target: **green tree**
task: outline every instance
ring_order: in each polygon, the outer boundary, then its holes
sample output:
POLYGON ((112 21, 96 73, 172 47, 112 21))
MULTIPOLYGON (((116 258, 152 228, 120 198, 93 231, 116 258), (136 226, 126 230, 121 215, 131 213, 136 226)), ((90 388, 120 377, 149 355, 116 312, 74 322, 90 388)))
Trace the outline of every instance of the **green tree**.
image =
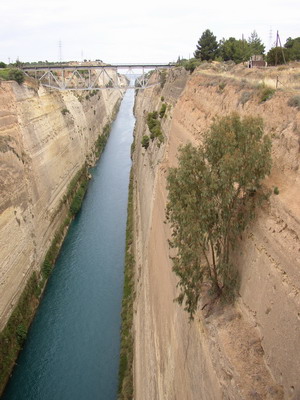
POLYGON ((290 60, 295 61, 300 61, 300 37, 295 38, 293 39, 290 37, 289 37, 286 42, 284 46, 287 50, 288 48, 288 56, 290 60))
POLYGON ((259 189, 261 180, 270 172, 271 162, 270 150, 271 146, 270 139, 263 134, 263 124, 261 118, 247 117, 241 119, 236 113, 216 121, 205 136, 203 145, 196 148, 189 144, 180 149, 178 159, 179 163, 177 168, 170 168, 167 180, 168 197, 167 216, 172 228, 172 239, 170 243, 171 247, 176 249, 176 255, 173 259, 173 270, 179 279, 178 284, 180 291, 177 301, 181 304, 185 302, 185 308, 193 319, 201 294, 203 282, 210 282, 212 290, 217 294, 229 299, 232 294, 236 279, 236 274, 230 260, 230 252, 238 238, 254 215, 255 207, 263 196, 259 189))
POLYGON ((0 68, 6 68, 6 64, 4 62, 0 62, 0 68))
POLYGON ((263 44, 261 40, 258 36, 257 32, 254 30, 248 39, 248 43, 250 50, 250 56, 264 54, 265 49, 265 45, 263 44))
POLYGON ((272 47, 267 54, 267 61, 268 65, 279 65, 284 64, 284 63, 289 61, 289 50, 283 47, 272 47))
POLYGON ((202 35, 198 41, 198 43, 196 47, 196 51, 194 53, 194 57, 203 61, 205 60, 208 61, 213 60, 216 58, 218 49, 218 44, 216 38, 217 37, 213 35, 213 33, 208 29, 202 33, 202 35))
POLYGON ((227 40, 223 39, 220 43, 219 48, 219 53, 223 60, 226 61, 232 60, 236 63, 240 63, 249 59, 250 53, 250 49, 248 44, 247 41, 243 40, 237 40, 233 37, 228 38, 227 40))

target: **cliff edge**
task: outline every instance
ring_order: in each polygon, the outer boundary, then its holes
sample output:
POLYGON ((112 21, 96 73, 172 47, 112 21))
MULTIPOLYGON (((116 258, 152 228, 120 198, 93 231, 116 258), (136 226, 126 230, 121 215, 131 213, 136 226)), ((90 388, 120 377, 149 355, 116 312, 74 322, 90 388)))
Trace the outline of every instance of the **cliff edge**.
MULTIPOLYGON (((68 213, 63 201, 70 182, 86 162, 92 162, 94 158, 93 151, 97 138, 103 131, 105 125, 111 122, 116 108, 121 98, 121 92, 111 90, 86 92, 59 92, 39 87, 31 80, 22 85, 12 82, 0 81, 0 188, 1 192, 0 207, 0 257, 1 261, 0 272, 0 330, 2 330, 15 307, 33 270, 39 272, 43 260, 57 230, 68 213)), ((111 79, 118 79, 115 75, 111 79)))
POLYGON ((297 195, 300 189, 299 165, 300 161, 299 145, 300 141, 299 82, 300 67, 296 64, 288 67, 257 69, 215 63, 201 65, 192 75, 180 68, 170 70, 160 87, 152 87, 137 95, 135 110, 137 120, 135 132, 134 173, 135 245, 136 273, 134 383, 136 400, 172 399, 232 399, 297 399, 300 395, 300 257, 300 203, 297 195), (264 183, 274 194, 244 233, 234 252, 234 261, 240 276, 239 295, 234 306, 218 306, 198 312, 194 322, 189 323, 187 314, 173 299, 177 297, 176 278, 173 273, 168 242, 170 232, 165 215, 167 197, 166 178, 169 167, 176 165, 178 147, 188 142, 198 144, 215 117, 226 115, 236 110, 240 115, 262 116, 266 132, 272 140, 272 172, 264 183), (167 111, 161 122, 164 140, 152 139, 147 149, 141 145, 142 137, 150 134, 146 121, 149 112, 160 111, 163 102, 167 104, 167 111))

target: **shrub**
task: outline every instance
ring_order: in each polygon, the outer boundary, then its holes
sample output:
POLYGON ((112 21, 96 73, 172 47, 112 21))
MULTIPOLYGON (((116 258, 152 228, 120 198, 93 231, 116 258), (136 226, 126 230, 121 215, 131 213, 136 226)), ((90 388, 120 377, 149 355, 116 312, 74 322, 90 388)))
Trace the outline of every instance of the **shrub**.
POLYGON ((163 103, 159 112, 159 117, 162 118, 163 118, 166 112, 167 108, 167 104, 165 103, 163 103))
POLYGON ((185 69, 191 73, 201 64, 201 60, 200 59, 192 58, 193 59, 185 60, 180 61, 179 65, 183 66, 185 69))
POLYGON ((262 86, 260 90, 259 96, 260 100, 260 103, 265 102, 273 97, 274 93, 275 93, 275 89, 273 89, 269 87, 262 86))
POLYGON ((25 78, 24 75, 23 71, 20 70, 16 68, 12 68, 14 69, 10 69, 9 74, 9 79, 14 80, 18 83, 21 84, 23 83, 25 78))
POLYGON ((135 265, 134 251, 133 246, 134 211, 133 206, 133 172, 131 169, 128 198, 128 210, 127 215, 126 238, 125 269, 124 270, 124 287, 122 305, 122 317, 121 338, 119 370, 119 375, 118 400, 129 400, 133 398, 133 355, 134 341, 133 318, 133 305, 135 297, 134 273, 135 265))
POLYGON ((26 338, 27 334, 27 330, 23 324, 19 324, 16 331, 18 344, 19 344, 21 348, 26 338))
POLYGON ((87 189, 88 181, 84 181, 80 186, 75 195, 71 203, 70 207, 70 211, 71 215, 75 216, 79 211, 87 189))
POLYGON ((219 91, 222 92, 223 92, 224 88, 226 87, 226 83, 225 82, 221 82, 219 85, 219 91))
POLYGON ((275 195, 279 195, 279 190, 277 186, 275 187, 274 188, 274 193, 275 195))
POLYGON ((65 108, 61 110, 61 112, 64 116, 65 115, 70 112, 69 111, 67 108, 66 108, 65 108))
POLYGON ((144 135, 141 142, 142 143, 142 147, 144 147, 147 151, 148 146, 149 148, 150 139, 148 135, 144 135))
POLYGON ((161 88, 163 88, 166 82, 167 76, 167 71, 165 70, 161 71, 159 73, 160 80, 160 84, 161 88))
POLYGON ((147 123, 150 133, 150 138, 153 140, 158 137, 163 136, 163 134, 161 128, 161 124, 159 120, 158 119, 158 113, 157 111, 153 111, 153 112, 148 113, 147 118, 147 123))
POLYGON ((6 68, 6 64, 4 62, 0 62, 0 68, 6 68))
POLYGON ((16 68, 5 68, 1 70, 0 71, 0 78, 4 79, 5 80, 15 80, 17 83, 22 84, 24 81, 24 72, 16 68))
POLYGON ((289 99, 287 104, 292 107, 296 107, 296 108, 300 109, 300 96, 298 95, 295 96, 289 99))

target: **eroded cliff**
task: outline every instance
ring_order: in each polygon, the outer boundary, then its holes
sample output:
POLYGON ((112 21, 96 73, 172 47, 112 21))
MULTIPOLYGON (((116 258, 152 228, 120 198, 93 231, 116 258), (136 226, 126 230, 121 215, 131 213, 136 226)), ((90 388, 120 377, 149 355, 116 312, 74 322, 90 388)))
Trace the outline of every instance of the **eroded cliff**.
POLYGON ((291 100, 299 94, 299 66, 261 70, 250 70, 242 66, 234 67, 218 64, 213 64, 197 69, 192 75, 181 69, 171 70, 163 87, 152 87, 139 94, 136 103, 136 139, 134 157, 134 184, 136 277, 134 378, 136 399, 241 399, 297 399, 300 395, 300 299, 299 295, 300 207, 298 196, 300 186, 299 163, 300 111, 291 100), (273 191, 277 186, 280 195, 273 195, 244 234, 235 250, 234 261, 240 273, 239 295, 235 305, 199 311, 194 322, 188 323, 188 316, 177 303, 172 302, 177 293, 168 243, 170 232, 165 216, 166 199, 166 176, 169 167, 176 165, 176 154, 180 145, 188 142, 201 143, 203 133, 211 124, 214 117, 229 114, 232 110, 244 115, 260 116, 264 119, 265 131, 272 139, 272 154, 273 164, 271 176, 263 183, 273 191), (146 150, 141 145, 142 136, 149 133, 146 122, 148 112, 159 111, 163 102, 168 104, 167 112, 162 121, 164 144, 154 139, 146 150), (276 90, 267 99, 263 98, 267 84, 276 90))
POLYGON ((14 82, 0 82, 0 188, 1 192, 0 207, 0 249, 1 254, 0 281, 0 329, 2 330, 15 306, 32 272, 40 270, 41 264, 57 230, 67 214, 68 210, 63 201, 69 183, 85 162, 92 162, 94 158, 93 150, 98 137, 103 131, 105 125, 110 123, 121 98, 120 92, 111 90, 84 92, 58 92, 39 87, 33 82, 28 81, 21 86, 14 82))

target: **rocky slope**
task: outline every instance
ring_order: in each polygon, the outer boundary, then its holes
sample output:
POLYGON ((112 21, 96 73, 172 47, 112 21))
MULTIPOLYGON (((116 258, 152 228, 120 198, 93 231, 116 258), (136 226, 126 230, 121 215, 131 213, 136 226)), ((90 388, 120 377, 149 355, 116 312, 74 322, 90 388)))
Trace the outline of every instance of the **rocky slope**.
POLYGON ((299 200, 300 178, 299 172, 300 112, 291 99, 299 98, 300 65, 262 70, 250 70, 242 66, 234 67, 212 64, 198 69, 191 75, 182 69, 171 70, 163 88, 151 87, 138 95, 135 109, 137 118, 134 160, 135 238, 136 275, 134 383, 136 400, 172 399, 297 399, 300 395, 300 240, 300 205, 299 200), (215 116, 229 114, 232 110, 244 115, 262 116, 265 126, 265 131, 272 139, 272 173, 265 183, 271 190, 278 186, 279 195, 273 195, 243 236, 235 251, 234 260, 240 274, 239 296, 235 305, 199 311, 193 324, 188 322, 188 316, 173 300, 176 296, 176 279, 172 271, 168 242, 170 231, 165 219, 166 193, 166 178, 168 167, 176 165, 177 147, 189 141, 196 144, 201 142, 202 133, 209 127, 215 116), (148 112, 160 109, 162 102, 161 95, 169 106, 162 123, 165 140, 161 146, 155 138, 146 151, 140 144, 144 134, 150 135, 145 121, 148 112), (262 102, 266 86, 278 89, 262 102))
POLYGON ((56 231, 64 219, 67 212, 66 208, 61 206, 70 181, 87 160, 93 160, 92 152, 96 140, 106 124, 111 122, 115 109, 121 97, 120 91, 69 92, 59 92, 47 90, 28 81, 21 86, 14 82, 0 82, 0 189, 1 193, 0 204, 0 257, 1 261, 0 272, 0 329, 2 329, 17 302, 28 279, 34 270, 39 271, 41 264, 56 231))

